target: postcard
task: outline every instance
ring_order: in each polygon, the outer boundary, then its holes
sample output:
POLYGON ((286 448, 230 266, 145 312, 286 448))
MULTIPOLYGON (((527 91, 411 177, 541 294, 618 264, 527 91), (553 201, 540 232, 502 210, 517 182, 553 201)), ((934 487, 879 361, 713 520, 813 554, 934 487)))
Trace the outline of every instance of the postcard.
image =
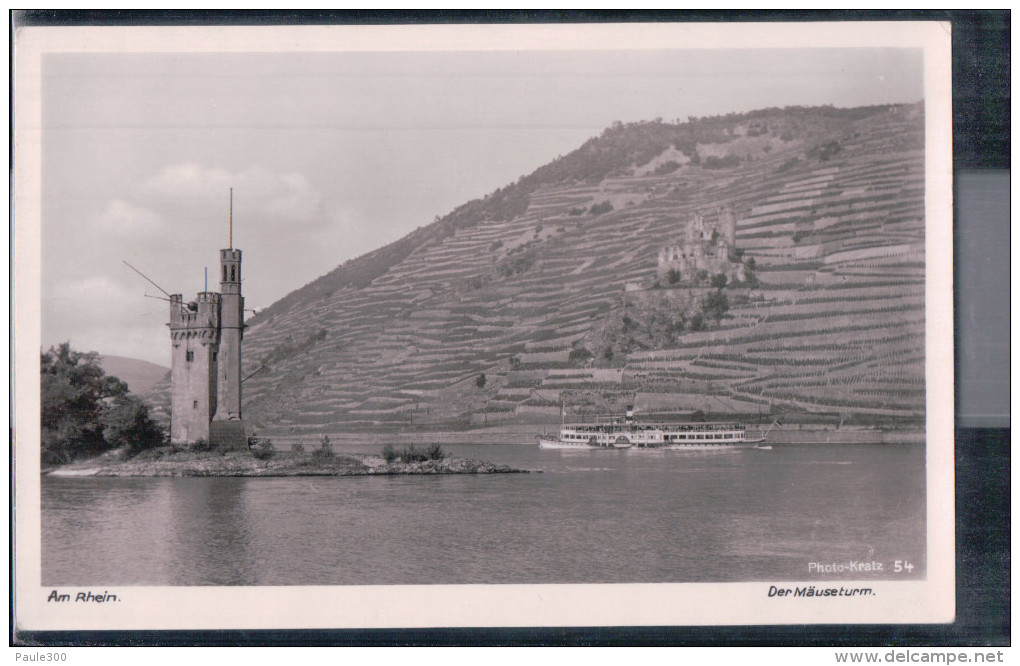
POLYGON ((948 623, 954 619, 953 375, 950 36, 945 23, 869 22, 209 27, 25 27, 16 31, 14 55, 14 619, 20 630, 657 626, 948 623))

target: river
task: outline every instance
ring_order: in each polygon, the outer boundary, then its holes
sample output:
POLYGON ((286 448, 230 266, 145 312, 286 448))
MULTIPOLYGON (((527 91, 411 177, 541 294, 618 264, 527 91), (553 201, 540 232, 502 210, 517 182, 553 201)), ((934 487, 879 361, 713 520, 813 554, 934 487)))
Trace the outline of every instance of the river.
MULTIPOLYGON (((449 454, 543 471, 528 475, 251 478, 130 478, 42 477, 42 585, 291 585, 694 582, 923 578, 925 574, 925 449, 923 445, 794 445, 777 442, 772 449, 717 452, 539 450, 535 445, 444 445, 449 454), (881 562, 884 570, 833 574, 818 565, 881 562), (912 564, 910 571, 892 572, 896 560, 912 564)), ((378 446, 347 445, 337 451, 378 452, 378 446)))

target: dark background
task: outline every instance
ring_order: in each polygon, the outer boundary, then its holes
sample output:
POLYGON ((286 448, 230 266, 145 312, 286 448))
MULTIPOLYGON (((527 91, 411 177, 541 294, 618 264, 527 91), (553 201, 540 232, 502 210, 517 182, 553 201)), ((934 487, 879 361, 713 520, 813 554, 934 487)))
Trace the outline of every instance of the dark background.
POLYGON ((104 632, 19 632, 15 637, 12 599, 10 644, 23 645, 632 645, 993 646, 1010 645, 1010 528, 1009 305, 1010 15, 1009 10, 681 11, 332 11, 28 10, 11 12, 11 46, 16 27, 35 25, 216 25, 553 23, 656 22, 934 20, 952 23, 956 357, 956 514, 957 620, 949 625, 764 626, 756 627, 650 627, 385 630, 104 632))

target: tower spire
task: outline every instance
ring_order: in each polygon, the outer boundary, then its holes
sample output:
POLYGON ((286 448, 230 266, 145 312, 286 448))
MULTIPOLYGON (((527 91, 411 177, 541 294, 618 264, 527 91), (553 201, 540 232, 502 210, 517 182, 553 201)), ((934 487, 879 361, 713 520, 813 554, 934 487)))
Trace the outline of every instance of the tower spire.
POLYGON ((233 250, 232 235, 232 198, 233 189, 232 186, 229 190, 229 248, 233 250))

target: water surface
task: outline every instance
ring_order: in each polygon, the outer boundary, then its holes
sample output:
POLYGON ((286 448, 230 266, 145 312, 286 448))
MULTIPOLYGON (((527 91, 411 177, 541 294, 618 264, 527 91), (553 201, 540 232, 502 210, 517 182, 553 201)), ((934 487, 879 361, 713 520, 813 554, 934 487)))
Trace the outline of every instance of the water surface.
POLYGON ((647 451, 559 451, 519 445, 444 445, 447 453, 544 471, 527 475, 239 478, 42 478, 42 585, 294 585, 673 582, 923 578, 925 569, 924 447, 919 445, 774 445, 773 449, 717 452, 647 451), (838 576, 809 570, 809 562, 883 561, 886 571, 838 576), (916 566, 910 574, 890 572, 894 560, 907 560, 916 566))

